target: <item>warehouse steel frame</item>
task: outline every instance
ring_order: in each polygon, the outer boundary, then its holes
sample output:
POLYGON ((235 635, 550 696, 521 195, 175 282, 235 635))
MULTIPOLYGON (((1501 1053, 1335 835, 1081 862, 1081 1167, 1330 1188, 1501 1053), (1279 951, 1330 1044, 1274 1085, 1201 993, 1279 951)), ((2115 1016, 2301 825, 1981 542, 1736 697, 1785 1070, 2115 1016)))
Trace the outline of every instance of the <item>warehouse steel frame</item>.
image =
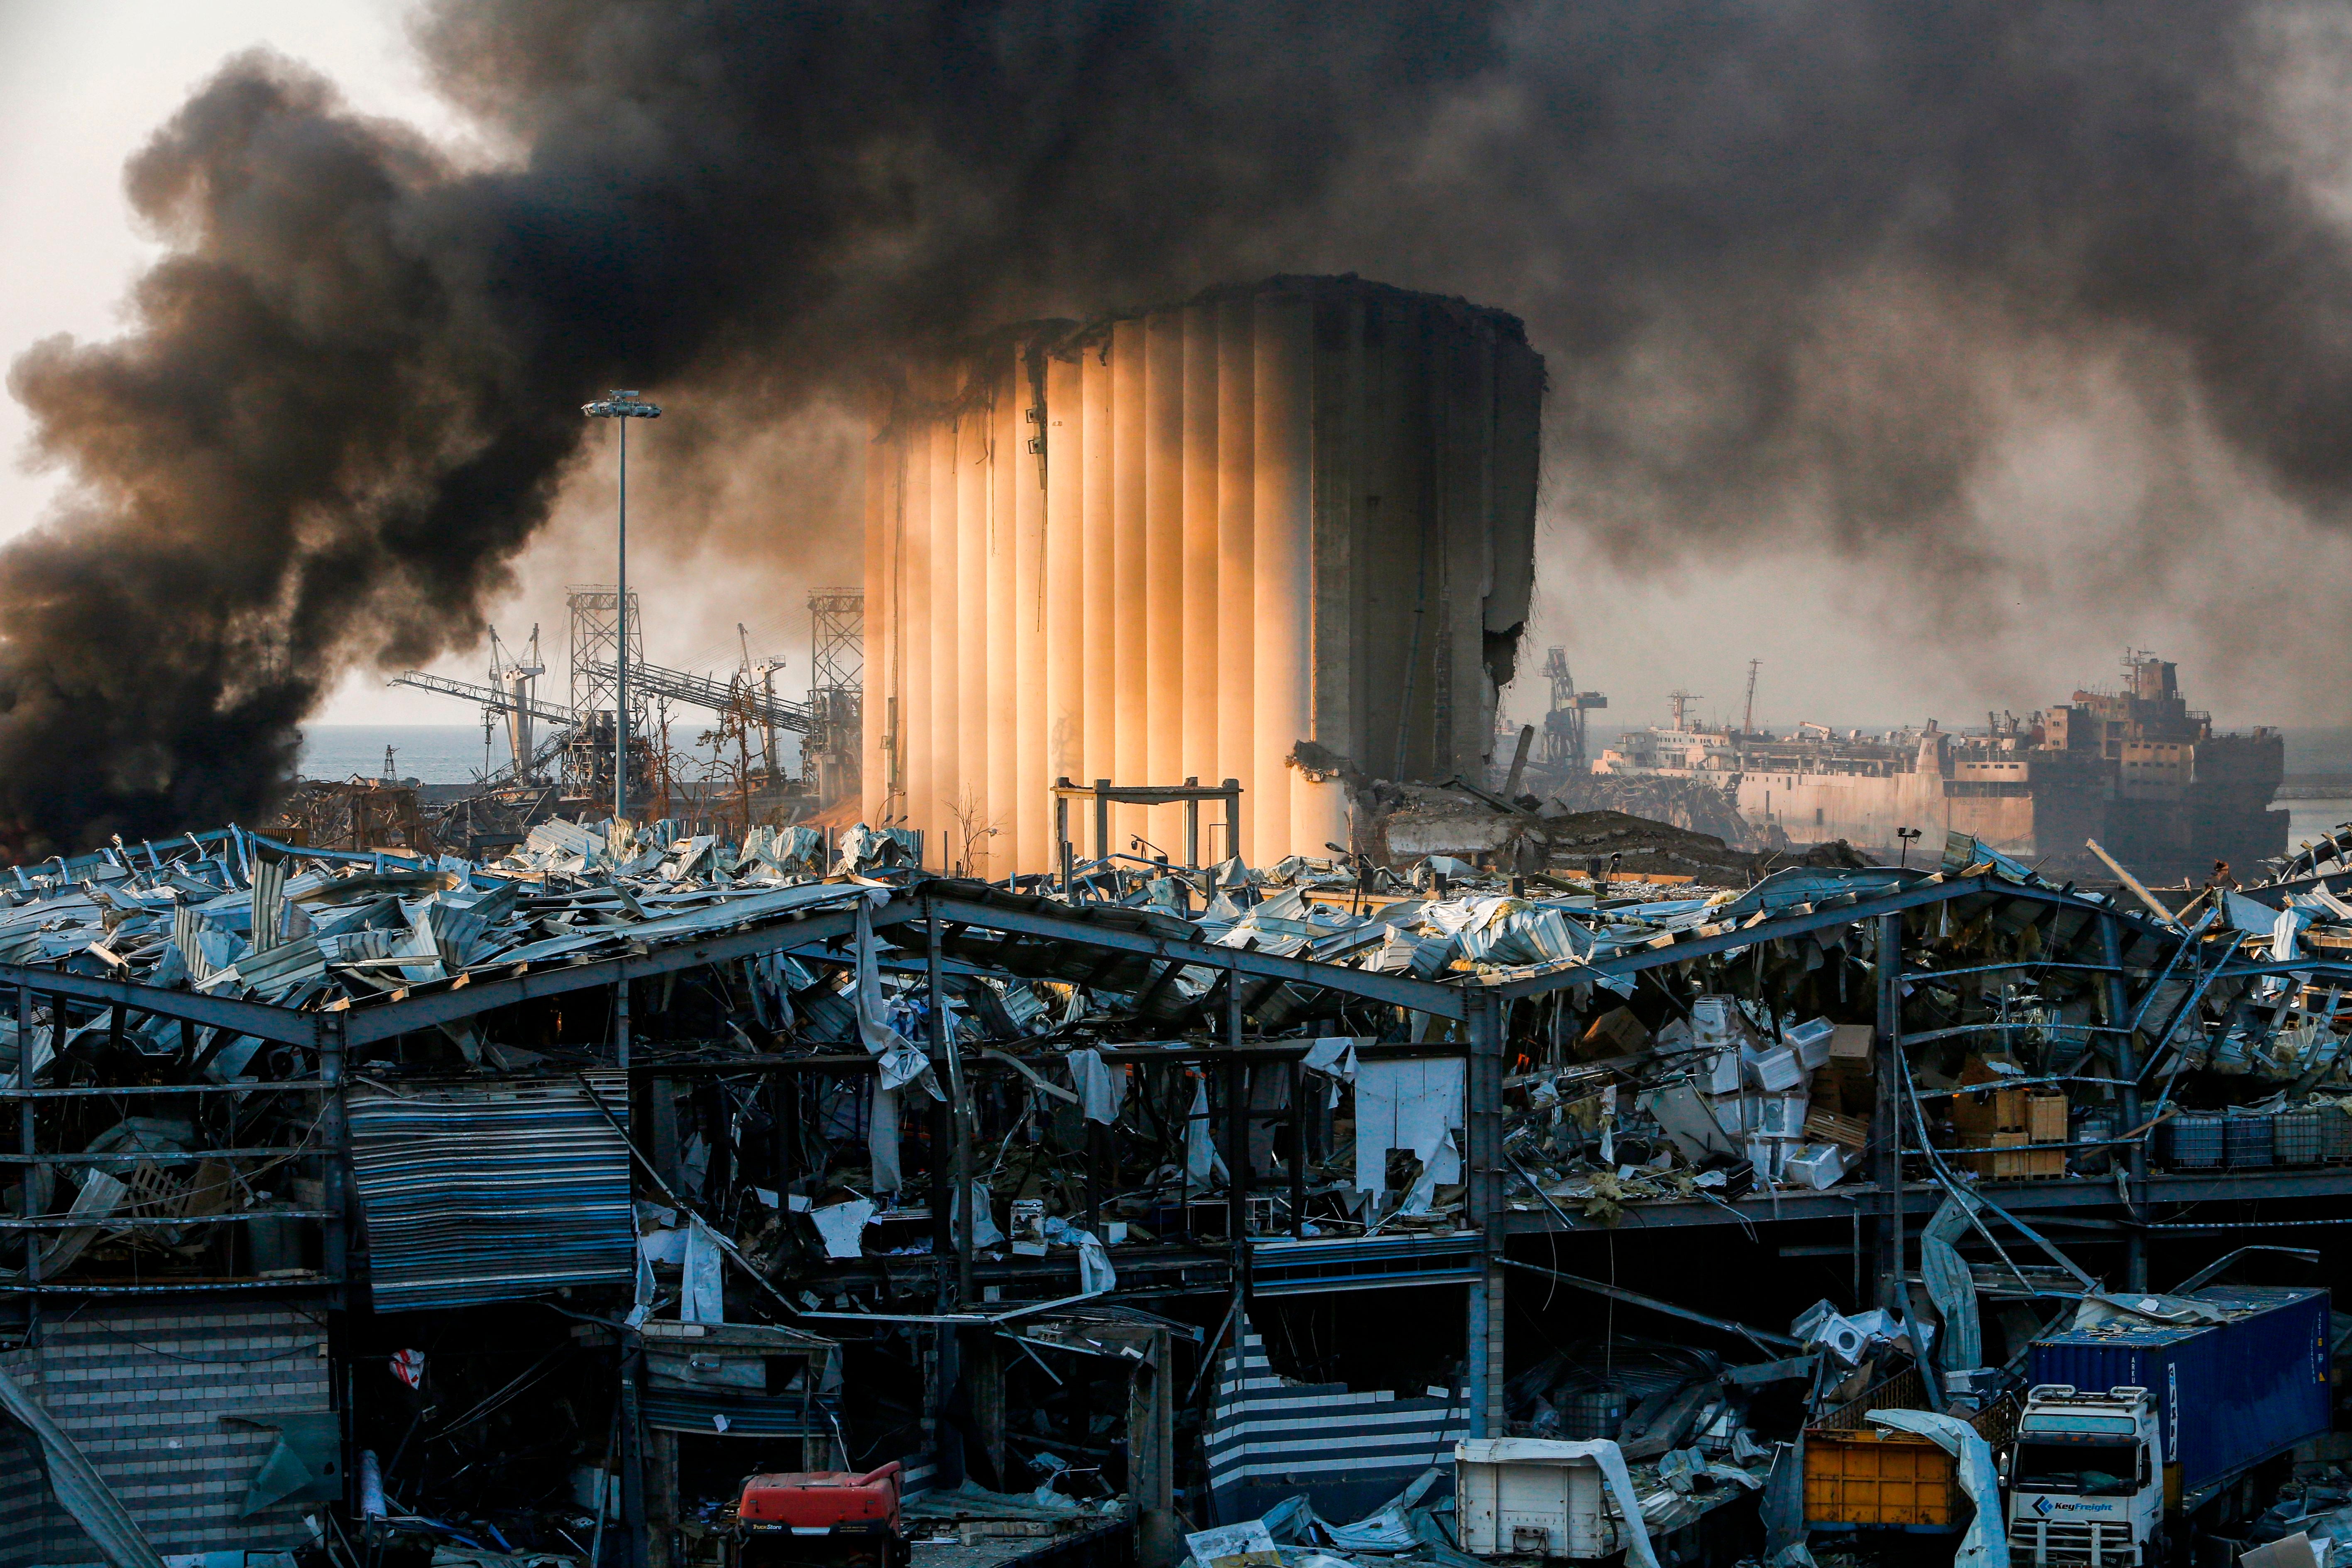
MULTIPOLYGON (((1511 1003, 1775 941, 1839 928, 1870 927, 1884 952, 1899 950, 1904 912, 1982 894, 2080 910, 2101 922, 2104 963, 2071 966, 2106 973, 2111 1017, 2145 1005, 2173 969, 2151 973, 2136 1000, 2120 954, 2143 937, 2186 947, 2195 935, 2102 900, 1982 874, 1924 877, 1882 892, 1848 891, 1734 925, 1706 926, 1634 952, 1523 973, 1440 982, 1325 963, 1108 924, 1080 905, 1066 910, 967 881, 918 880, 870 911, 877 931, 920 924, 935 985, 944 931, 977 931, 1180 968, 1223 972, 1225 1037, 1221 1046, 1155 1051, 1153 1059, 1237 1063, 1288 1056, 1273 1041, 1244 1047, 1237 986, 1244 978, 1303 984, 1461 1023, 1463 1039, 1414 1047, 1413 1055, 1467 1058, 1468 1204, 1477 1241, 1475 1265, 1451 1260, 1459 1245, 1433 1242, 1446 1278, 1467 1280, 1468 1382, 1474 1430, 1499 1434, 1504 1248, 1512 1235, 1591 1227, 1560 1212, 1508 1212, 1502 1204, 1502 1099, 1506 1013, 1511 1003)), ((316 1053, 317 1077, 268 1085, 39 1088, 32 1084, 31 1050, 21 1053, 19 1080, 0 1096, 19 1102, 24 1151, 7 1163, 89 1163, 89 1157, 34 1152, 32 1111, 39 1100, 78 1096, 268 1090, 321 1095, 320 1142, 328 1151, 326 1208, 302 1214, 325 1225, 327 1269, 308 1284, 340 1290, 345 1282, 348 1140, 341 1110, 347 1054, 361 1047, 523 1003, 784 951, 840 959, 815 950, 855 935, 856 911, 834 908, 620 957, 419 985, 372 1005, 310 1012, 25 965, 0 965, 0 986, 15 988, 19 1018, 29 1021, 35 995, 50 998, 53 1028, 62 1031, 74 1005, 138 1012, 295 1046, 316 1053)), ((1675 1226, 1868 1216, 1878 1222, 1881 1299, 1895 1288, 1906 1217, 1942 1202, 1940 1187, 1896 1181, 1895 1083, 1902 1039, 1896 1002, 1901 984, 1941 973, 1879 964, 1880 1108, 1873 1126, 1874 1182, 1846 1190, 1779 1197, 1770 1213, 1742 1214, 1720 1204, 1658 1203, 1627 1210, 1634 1224, 1675 1226)), ((2321 1194, 2352 1190, 2345 1173, 2150 1176, 2141 1142, 2130 1143, 2127 1202, 2105 1184, 2058 1183, 2001 1199, 2004 1209, 2024 1213, 2116 1205, 2141 1216, 2150 1203, 2321 1194)), ((2316 957, 2276 963, 2223 959, 2204 980, 2294 973, 2352 983, 2352 958, 2316 957)), ((79 1287, 27 1279, 0 1295, 145 1293, 172 1286, 79 1287)), ((856 1058, 763 1058, 742 1064, 756 1070, 845 1070, 856 1058)), ((1234 1281, 1245 1289, 1251 1251, 1306 1255, 1297 1244, 1235 1246, 1234 1281)), ((2137 1229, 2129 1230, 2128 1289, 2145 1289, 2145 1262, 2137 1229)), ((2130 1030, 2086 1025, 2120 1035, 2119 1077, 2131 1079, 2130 1030)), ((8 1229, 62 1229, 59 1217, 1 1221, 8 1229)), ((961 1276, 970 1289, 970 1238, 962 1237, 961 1276)), ((615 1054, 627 1065, 625 1005, 615 1054)), ((679 1070, 640 1063, 642 1075, 679 1070)))

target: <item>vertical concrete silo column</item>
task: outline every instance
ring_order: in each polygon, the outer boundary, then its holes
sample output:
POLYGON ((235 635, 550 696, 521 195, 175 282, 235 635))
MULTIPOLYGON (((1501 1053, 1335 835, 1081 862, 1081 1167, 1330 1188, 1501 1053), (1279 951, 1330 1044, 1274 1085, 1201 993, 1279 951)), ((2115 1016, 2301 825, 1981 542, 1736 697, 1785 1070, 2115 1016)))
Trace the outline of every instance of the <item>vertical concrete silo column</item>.
MULTIPOLYGON (((1046 362, 1045 416, 1046 476, 1042 547, 1045 584, 1044 635, 1045 656, 1044 772, 1045 784, 1066 777, 1076 783, 1087 780, 1085 739, 1086 584, 1082 470, 1085 454, 1080 391, 1084 375, 1078 363, 1055 356, 1046 362)), ((1048 858, 1052 855, 1048 806, 1048 858)), ((1071 837, 1078 837, 1075 819, 1071 837)))
MULTIPOLYGON (((1183 314, 1163 310, 1145 318, 1144 456, 1146 653, 1146 742, 1143 776, 1120 782, 1166 784, 1181 779, 1185 700, 1184 592, 1186 573, 1184 493, 1185 447, 1183 314)), ((1182 846, 1171 840, 1181 818, 1180 807, 1149 808, 1145 837, 1179 858, 1182 846)))
MULTIPOLYGON (((1334 758, 1355 758, 1358 752, 1352 702, 1360 682, 1350 614, 1360 587, 1357 557, 1361 481, 1360 447, 1363 331, 1361 296, 1349 288, 1318 289, 1309 374, 1311 521, 1309 534, 1310 728, 1303 731, 1334 758)), ((1293 842, 1302 854, 1327 855, 1327 846, 1349 844, 1345 784, 1327 772, 1319 782, 1301 771, 1292 774, 1293 842)))
POLYGON ((959 743, 954 771, 943 783, 950 864, 961 863, 966 874, 973 874, 978 844, 967 854, 964 819, 976 810, 984 812, 990 745, 987 700, 989 448, 988 408, 981 405, 964 408, 955 419, 953 507, 958 544, 956 680, 959 743))
MULTIPOLYGON (((1118 691, 1116 625, 1118 618, 1113 397, 1108 339, 1084 347, 1080 363, 1082 648, 1083 767, 1073 782, 1085 783, 1115 775, 1117 765, 1118 691)), ((1109 846, 1095 842, 1092 816, 1086 814, 1085 856, 1097 857, 1107 853, 1109 846)))
MULTIPOLYGON (((901 443, 895 440, 866 443, 863 496, 865 552, 863 579, 869 646, 863 668, 861 701, 866 718, 861 737, 861 818, 869 823, 881 822, 887 805, 885 744, 896 698, 903 683, 903 657, 898 638, 904 624, 904 605, 897 594, 903 532, 899 517, 901 443)), ((869 420, 877 427, 887 418, 887 404, 874 410, 869 420)))
POLYGON ((996 374, 987 418, 988 442, 984 465, 988 486, 983 525, 987 552, 987 723, 989 742, 987 772, 982 777, 986 799, 976 823, 983 836, 975 842, 973 873, 1000 879, 1019 862, 1017 785, 1018 760, 1016 579, 1019 551, 1015 500, 1023 478, 1022 408, 1026 402, 1017 371, 1009 365, 996 374))
POLYGON ((1044 557, 1047 492, 1043 438, 1048 411, 1043 405, 1042 377, 1033 377, 1025 353, 1016 357, 1013 369, 1011 443, 1001 457, 1010 466, 1014 567, 1012 603, 1015 741, 1010 809, 1013 855, 1000 864, 1000 872, 1046 870, 1051 858, 1046 803, 1046 680, 1044 557))
MULTIPOLYGON (((1171 781, 1192 775, 1210 784, 1218 781, 1219 620, 1219 491, 1218 317, 1215 304, 1194 301, 1182 310, 1183 409, 1182 428, 1182 731, 1177 769, 1171 781)), ((1200 851, 1203 860, 1215 858, 1214 836, 1204 832, 1200 851)))
MULTIPOLYGON (((1145 784, 1148 775, 1147 570, 1145 424, 1146 344, 1143 321, 1128 319, 1113 328, 1111 363, 1113 451, 1112 483, 1114 562, 1114 690, 1118 712, 1113 777, 1119 784, 1145 784)), ((1146 830, 1141 807, 1119 806, 1112 812, 1114 841, 1106 850, 1125 850, 1129 836, 1146 830)))
POLYGON ((911 820, 925 832, 926 864, 935 868, 947 864, 946 804, 952 795, 960 757, 959 616, 961 609, 958 583, 960 548, 955 490, 955 431, 951 421, 940 417, 928 423, 930 583, 929 604, 929 745, 923 795, 912 802, 911 820))
POLYGON ((1255 846, 1259 797, 1255 776, 1255 307, 1249 296, 1234 295, 1218 301, 1217 591, 1217 762, 1211 778, 1234 777, 1242 785, 1242 849, 1250 864, 1261 863, 1255 846))
POLYGON ((1296 841, 1288 756, 1311 726, 1312 305, 1301 296, 1269 292, 1255 300, 1255 663, 1258 855, 1265 863, 1308 847, 1296 841))
POLYGON ((901 422, 891 442, 901 476, 898 521, 900 535, 898 623, 891 632, 903 659, 898 692, 897 735, 901 795, 891 806, 908 818, 929 787, 931 720, 929 439, 928 427, 920 423, 901 422))

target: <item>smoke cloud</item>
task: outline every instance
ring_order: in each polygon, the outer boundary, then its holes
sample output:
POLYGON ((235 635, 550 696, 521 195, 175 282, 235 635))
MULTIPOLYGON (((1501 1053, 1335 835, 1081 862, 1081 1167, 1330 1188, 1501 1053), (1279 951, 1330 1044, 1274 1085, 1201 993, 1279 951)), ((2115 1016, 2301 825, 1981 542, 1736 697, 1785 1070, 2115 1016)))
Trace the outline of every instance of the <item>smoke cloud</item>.
POLYGON ((2070 397, 2122 395, 2138 424, 2221 457, 2230 480, 2141 471, 2112 479, 2151 552, 2252 497, 2320 528, 2343 526, 2352 479, 2352 129, 2341 123, 2352 33, 2330 9, 2238 0, 1689 3, 811 5, 472 0, 420 11, 416 37, 442 89, 477 119, 494 158, 461 166, 401 127, 353 116, 303 67, 264 55, 233 60, 170 120, 126 172, 135 208, 173 247, 136 288, 131 331, 110 342, 47 342, 16 363, 9 384, 37 418, 37 454, 74 481, 65 511, 0 554, 0 836, 36 852, 260 813, 283 785, 301 717, 354 662, 414 663, 471 642, 591 433, 576 406, 612 384, 704 395, 734 422, 838 407, 895 356, 1006 320, 1141 303, 1272 270, 1357 271, 1518 311, 1551 365, 1549 500, 1625 563, 1780 542, 1935 560, 1958 584, 1995 570, 2002 546, 1981 516, 2021 435, 2070 397))

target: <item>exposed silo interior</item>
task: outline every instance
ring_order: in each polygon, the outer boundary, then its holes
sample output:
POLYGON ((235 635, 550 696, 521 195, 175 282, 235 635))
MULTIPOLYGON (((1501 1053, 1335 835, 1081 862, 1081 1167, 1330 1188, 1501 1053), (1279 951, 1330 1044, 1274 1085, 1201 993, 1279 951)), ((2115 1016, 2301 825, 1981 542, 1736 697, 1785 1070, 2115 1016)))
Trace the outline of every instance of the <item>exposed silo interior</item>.
MULTIPOLYGON (((1494 749, 1495 690, 1510 677, 1529 600, 1544 367, 1515 317, 1454 300, 1346 278, 1285 277, 1087 322, 1029 322, 908 374, 878 406, 867 476, 866 819, 924 829, 928 863, 996 878, 1055 867, 1054 781, 1134 785, 1239 781, 1241 854, 1254 866, 1349 842, 1351 783, 1475 776, 1494 749)), ((1183 807, 1119 805, 1108 846, 1096 844, 1091 809, 1072 808, 1076 854, 1137 853, 1136 837, 1183 858, 1183 807)), ((1221 806, 1202 810, 1202 853, 1225 854, 1221 806)))

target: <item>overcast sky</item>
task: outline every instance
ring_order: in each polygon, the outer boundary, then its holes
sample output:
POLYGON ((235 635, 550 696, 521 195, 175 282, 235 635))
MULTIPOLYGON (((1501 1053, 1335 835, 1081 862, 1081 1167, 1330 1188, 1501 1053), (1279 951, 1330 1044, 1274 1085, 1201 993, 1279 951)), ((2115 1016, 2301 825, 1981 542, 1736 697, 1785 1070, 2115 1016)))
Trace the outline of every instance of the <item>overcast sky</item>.
MULTIPOLYGON (((1969 629, 1932 626, 1933 563, 1780 557, 1766 543, 1734 558, 1656 562, 1630 579, 1589 555, 1573 521, 1548 509, 1540 531, 1537 616, 1521 668, 1539 669, 1548 643, 1567 645, 1580 684, 1612 693, 1608 727, 1664 720, 1664 693, 1677 685, 1702 694, 1701 714, 1736 714, 1749 658, 1763 659, 1757 716, 1781 727, 1801 719, 1870 724, 1938 716, 1948 724, 1980 722, 1986 707, 2037 708, 2083 683, 2112 683, 2126 641, 2181 658, 2192 699, 2227 722, 2344 723, 2352 719, 2332 674, 2267 658, 2242 608, 2278 585, 2278 616, 2332 615, 2347 546, 2279 517, 2238 518, 2214 529, 2208 551, 2150 593, 2110 519, 2067 514, 2068 474, 2112 455, 2059 426, 1992 483, 1988 504, 2007 509, 2019 583, 2014 618, 1969 629), (2236 626, 2217 628, 2216 606, 2227 600, 2236 626)), ((156 247, 132 226, 120 186, 122 162, 225 58, 263 45, 317 66, 362 110, 399 117, 446 141, 465 132, 422 81, 394 0, 226 0, 200 6, 152 0, 0 0, 0 360, 56 331, 99 337, 116 331, 126 286, 156 247)), ((656 518, 632 574, 647 584, 646 647, 656 660, 715 662, 742 620, 804 668, 805 637, 792 567, 767 581, 706 554, 663 558, 656 518)), ((605 574, 601 512, 575 495, 522 570, 523 584, 490 618, 510 636, 544 623, 552 668, 561 672, 561 584, 605 574)), ((319 719, 342 722, 469 722, 471 709, 361 675, 345 683, 319 719)), ((13 398, 0 404, 0 538, 37 524, 60 480, 20 467, 28 422, 13 398)), ((1533 719, 1544 707, 1540 679, 1524 678, 1505 702, 1513 719, 1533 719)), ((446 673, 478 676, 479 652, 442 661, 446 673)))

